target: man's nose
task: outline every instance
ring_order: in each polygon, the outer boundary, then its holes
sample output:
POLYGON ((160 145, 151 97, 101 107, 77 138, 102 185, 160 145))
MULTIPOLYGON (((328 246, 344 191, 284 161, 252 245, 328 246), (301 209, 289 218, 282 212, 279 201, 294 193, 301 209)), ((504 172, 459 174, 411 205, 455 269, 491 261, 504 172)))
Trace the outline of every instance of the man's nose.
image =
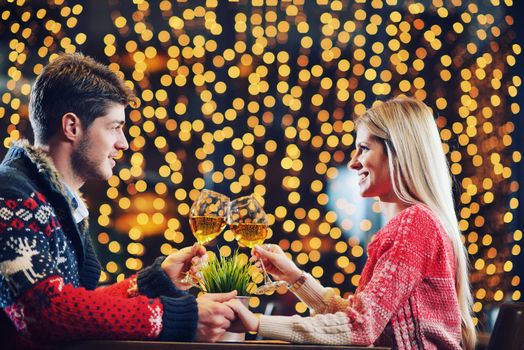
POLYGON ((116 147, 117 149, 125 151, 126 150, 129 148, 129 145, 125 136, 122 132, 118 141, 116 145, 116 147))

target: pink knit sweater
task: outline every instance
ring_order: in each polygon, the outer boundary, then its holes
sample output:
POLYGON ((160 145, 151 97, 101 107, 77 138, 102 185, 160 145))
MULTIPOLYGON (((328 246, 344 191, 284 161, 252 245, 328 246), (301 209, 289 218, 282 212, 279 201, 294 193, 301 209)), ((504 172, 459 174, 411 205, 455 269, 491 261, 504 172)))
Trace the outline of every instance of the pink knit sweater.
POLYGON ((439 219, 426 206, 418 204, 405 209, 376 234, 376 238, 368 245, 368 258, 355 294, 348 299, 342 299, 329 288, 324 288, 309 275, 304 284, 294 293, 311 308, 312 317, 290 316, 260 316, 259 334, 265 337, 286 340, 291 342, 341 345, 345 344, 385 346, 397 349, 461 349, 461 319, 455 287, 455 261, 452 245, 439 219))

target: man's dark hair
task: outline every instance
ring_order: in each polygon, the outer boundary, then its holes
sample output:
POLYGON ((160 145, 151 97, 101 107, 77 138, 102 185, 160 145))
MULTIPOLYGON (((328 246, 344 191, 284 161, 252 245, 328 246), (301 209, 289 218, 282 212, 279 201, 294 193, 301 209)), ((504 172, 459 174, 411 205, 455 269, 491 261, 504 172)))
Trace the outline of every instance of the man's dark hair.
POLYGON ((75 114, 80 118, 83 128, 87 129, 96 118, 105 115, 110 104, 115 103, 127 106, 135 97, 133 93, 116 74, 107 67, 91 58, 78 53, 73 54, 62 54, 52 62, 45 66, 42 72, 36 80, 32 88, 29 107, 29 116, 35 139, 35 143, 48 144, 49 141, 59 129, 63 115, 69 112, 75 114))

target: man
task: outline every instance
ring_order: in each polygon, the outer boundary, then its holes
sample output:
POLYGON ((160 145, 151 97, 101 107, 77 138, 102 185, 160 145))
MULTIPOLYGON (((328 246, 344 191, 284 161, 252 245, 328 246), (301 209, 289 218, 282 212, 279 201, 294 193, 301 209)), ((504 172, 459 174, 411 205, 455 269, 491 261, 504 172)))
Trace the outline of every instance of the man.
POLYGON ((34 147, 26 142, 14 143, 0 166, 0 304, 12 325, 0 324, 0 333, 11 327, 11 340, 20 345, 37 344, 42 345, 79 339, 143 339, 216 341, 229 326, 235 315, 230 308, 221 303, 234 297, 235 293, 195 298, 182 290, 189 287, 178 282, 191 264, 191 260, 202 256, 206 251, 201 247, 185 248, 165 258, 158 258, 152 266, 125 280, 110 286, 96 288, 102 268, 96 258, 87 230, 88 212, 78 192, 87 179, 107 180, 111 175, 118 153, 127 149, 128 145, 123 130, 126 106, 134 97, 132 93, 116 75, 105 66, 82 54, 62 55, 46 66, 36 81, 31 92, 29 113, 35 141, 34 147))

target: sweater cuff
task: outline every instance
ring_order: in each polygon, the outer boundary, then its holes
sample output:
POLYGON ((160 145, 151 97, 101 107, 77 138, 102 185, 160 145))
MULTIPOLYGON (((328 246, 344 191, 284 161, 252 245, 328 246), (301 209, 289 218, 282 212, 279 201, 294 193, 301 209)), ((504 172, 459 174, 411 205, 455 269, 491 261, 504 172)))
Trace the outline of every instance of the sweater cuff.
POLYGON ((152 265, 145 268, 138 273, 137 280, 138 290, 141 295, 144 295, 150 298, 155 298, 161 296, 166 296, 176 298, 187 295, 188 293, 177 288, 174 284, 162 269, 161 265, 165 258, 166 257, 158 257, 152 265))
POLYGON ((192 341, 195 337, 198 319, 198 308, 196 298, 190 294, 179 298, 159 297, 163 305, 163 318, 162 330, 158 339, 164 341, 192 341))
POLYGON ((294 316, 274 316, 260 315, 259 322, 258 335, 264 338, 281 340, 290 342, 293 340, 292 337, 297 332, 293 327, 293 317, 300 317, 296 315, 294 316))
POLYGON ((304 283, 298 288, 293 291, 297 297, 307 305, 310 309, 315 310, 323 310, 326 306, 323 297, 328 290, 325 288, 310 275, 306 273, 306 279, 304 283))

